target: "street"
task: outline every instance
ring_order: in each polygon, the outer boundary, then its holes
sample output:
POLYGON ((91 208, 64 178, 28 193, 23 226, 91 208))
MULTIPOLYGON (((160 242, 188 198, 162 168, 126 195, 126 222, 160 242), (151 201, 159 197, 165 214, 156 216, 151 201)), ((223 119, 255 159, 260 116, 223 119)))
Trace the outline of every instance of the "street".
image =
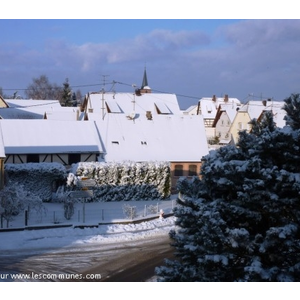
POLYGON ((118 243, 69 246, 57 249, 26 249, 10 251, 2 251, 0 255, 0 272, 2 275, 1 281, 86 281, 119 282, 135 282, 150 281, 155 274, 154 270, 156 266, 161 266, 164 262, 164 258, 173 258, 173 252, 168 235, 167 235, 134 241, 127 241, 118 243), (12 280, 13 276, 19 275, 19 278, 12 280), (27 277, 23 276, 27 273, 27 277))

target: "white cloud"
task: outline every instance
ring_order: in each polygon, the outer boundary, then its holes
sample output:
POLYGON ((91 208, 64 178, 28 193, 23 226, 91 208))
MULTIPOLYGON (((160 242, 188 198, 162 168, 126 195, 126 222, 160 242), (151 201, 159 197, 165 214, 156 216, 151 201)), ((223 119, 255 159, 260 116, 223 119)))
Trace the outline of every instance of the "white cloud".
POLYGON ((12 74, 4 78, 0 77, 2 88, 10 79, 20 86, 18 76, 20 69, 27 70, 22 85, 26 87, 31 81, 32 77, 50 73, 58 85, 68 76, 71 84, 84 84, 100 82, 103 72, 110 75, 110 80, 116 80, 131 83, 142 78, 143 66, 147 64, 149 84, 153 89, 181 94, 203 96, 220 95, 228 92, 232 97, 245 98, 249 92, 262 93, 280 100, 300 88, 298 79, 300 43, 300 20, 247 20, 234 23, 220 28, 210 36, 196 28, 192 31, 182 30, 177 31, 157 29, 134 37, 120 40, 110 43, 88 43, 80 45, 72 44, 65 40, 52 40, 47 42, 42 50, 30 49, 30 44, 26 47, 22 45, 0 48, 1 68, 9 70, 8 74, 12 74))

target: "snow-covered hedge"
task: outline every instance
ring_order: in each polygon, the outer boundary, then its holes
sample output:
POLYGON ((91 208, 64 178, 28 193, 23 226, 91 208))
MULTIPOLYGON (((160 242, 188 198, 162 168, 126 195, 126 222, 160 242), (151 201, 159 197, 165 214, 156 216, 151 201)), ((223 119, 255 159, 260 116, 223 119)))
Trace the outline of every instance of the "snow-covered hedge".
POLYGON ((130 162, 108 163, 100 162, 81 162, 72 166, 72 172, 69 174, 67 182, 68 186, 72 187, 76 187, 78 180, 83 177, 91 179, 94 179, 97 185, 94 191, 94 195, 97 201, 118 201, 143 200, 164 199, 170 197, 170 167, 168 162, 144 162, 142 163, 130 162))
POLYGON ((61 181, 61 182, 65 181, 67 177, 67 173, 65 168, 62 164, 56 163, 26 163, 22 164, 5 164, 6 186, 15 186, 20 185, 24 187, 24 189, 34 195, 40 197, 44 201, 51 201, 52 197, 53 190, 57 182, 61 181))

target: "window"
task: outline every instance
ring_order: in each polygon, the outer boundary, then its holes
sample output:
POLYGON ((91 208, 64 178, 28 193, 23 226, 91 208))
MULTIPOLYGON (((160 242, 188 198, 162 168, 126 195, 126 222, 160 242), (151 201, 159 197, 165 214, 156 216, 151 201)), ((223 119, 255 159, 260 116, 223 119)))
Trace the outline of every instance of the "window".
POLYGON ((174 176, 183 176, 183 165, 175 165, 175 169, 174 176))
POLYGON ((165 103, 156 102, 155 105, 156 110, 158 114, 171 114, 171 111, 170 110, 165 103))
POLYGON ((112 101, 106 101, 105 104, 106 104, 106 108, 108 113, 120 113, 122 112, 118 104, 116 103, 118 102, 112 101))
POLYGON ((28 154, 27 157, 27 163, 39 163, 39 154, 28 154))
POLYGON ((198 175, 197 170, 197 165, 189 165, 189 176, 197 176, 198 175))

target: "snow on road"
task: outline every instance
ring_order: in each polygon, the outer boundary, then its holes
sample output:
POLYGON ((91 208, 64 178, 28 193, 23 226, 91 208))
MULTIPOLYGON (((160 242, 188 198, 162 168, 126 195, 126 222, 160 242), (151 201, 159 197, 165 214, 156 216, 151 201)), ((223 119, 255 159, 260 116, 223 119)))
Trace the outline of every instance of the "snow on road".
POLYGON ((6 250, 50 249, 83 244, 96 244, 139 240, 157 236, 167 235, 170 230, 175 226, 174 224, 175 218, 173 217, 162 219, 156 219, 135 224, 116 224, 100 225, 94 228, 86 228, 82 229, 78 228, 70 227, 47 229, 31 230, 16 231, 0 232, 1 241, 0 246, 1 253, 6 250))

